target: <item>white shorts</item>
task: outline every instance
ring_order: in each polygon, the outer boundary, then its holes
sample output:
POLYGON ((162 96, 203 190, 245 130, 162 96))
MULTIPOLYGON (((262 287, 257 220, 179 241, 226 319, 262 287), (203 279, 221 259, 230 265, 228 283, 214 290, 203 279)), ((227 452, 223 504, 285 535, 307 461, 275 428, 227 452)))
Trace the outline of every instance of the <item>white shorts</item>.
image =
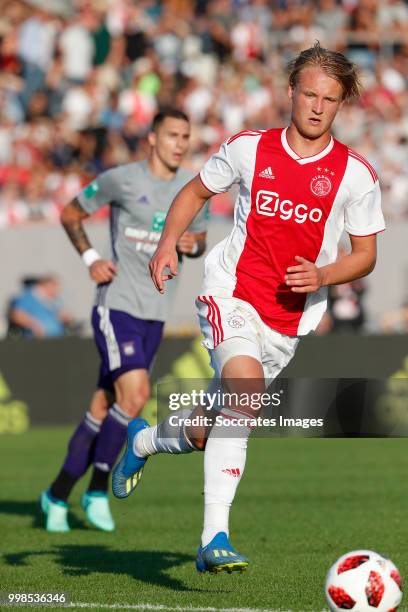
POLYGON ((235 356, 244 355, 253 357, 262 363, 265 379, 275 379, 292 358, 299 342, 299 338, 282 334, 268 327, 262 320, 255 309, 248 303, 237 298, 224 298, 200 295, 196 300, 201 330, 204 337, 203 345, 209 350, 212 365, 216 377, 220 378, 224 366, 229 359, 235 356))

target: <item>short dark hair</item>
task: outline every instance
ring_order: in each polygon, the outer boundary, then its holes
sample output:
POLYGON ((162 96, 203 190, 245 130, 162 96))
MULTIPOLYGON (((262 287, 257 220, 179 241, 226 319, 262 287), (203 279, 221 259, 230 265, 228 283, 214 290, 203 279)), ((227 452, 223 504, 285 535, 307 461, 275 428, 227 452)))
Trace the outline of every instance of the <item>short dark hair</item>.
POLYGON ((176 108, 167 107, 162 109, 154 116, 151 128, 153 132, 157 131, 160 126, 166 118, 173 118, 183 120, 190 124, 188 116, 182 111, 176 108))
POLYGON ((302 51, 295 59, 291 61, 288 67, 289 71, 289 83, 291 87, 295 87, 297 83, 300 72, 307 67, 317 67, 322 69, 329 76, 336 80, 342 85, 343 91, 343 101, 354 97, 358 98, 361 94, 362 87, 357 68, 346 56, 339 52, 329 50, 322 47, 317 40, 314 46, 302 51))

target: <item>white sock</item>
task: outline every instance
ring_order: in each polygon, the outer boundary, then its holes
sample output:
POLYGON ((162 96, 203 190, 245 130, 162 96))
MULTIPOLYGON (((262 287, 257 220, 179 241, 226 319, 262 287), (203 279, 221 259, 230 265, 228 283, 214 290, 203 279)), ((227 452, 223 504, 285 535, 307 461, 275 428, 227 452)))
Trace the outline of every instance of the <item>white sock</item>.
POLYGON ((155 454, 162 453, 179 454, 192 452, 196 449, 186 436, 183 420, 190 417, 193 411, 188 409, 184 409, 173 413, 156 426, 146 428, 140 431, 135 438, 133 450, 136 455, 144 458, 155 454), (178 416, 177 421, 178 425, 174 425, 170 424, 170 417, 178 416))
MULTIPOLYGON (((230 508, 245 467, 247 442, 251 429, 245 426, 230 426, 215 423, 209 436, 205 450, 204 463, 204 498, 205 502, 204 515, 204 524, 201 542, 202 546, 206 546, 218 532, 222 531, 229 535, 228 525, 230 508)), ((223 409, 220 414, 226 419, 232 420, 245 418, 242 414, 230 409, 223 409)))

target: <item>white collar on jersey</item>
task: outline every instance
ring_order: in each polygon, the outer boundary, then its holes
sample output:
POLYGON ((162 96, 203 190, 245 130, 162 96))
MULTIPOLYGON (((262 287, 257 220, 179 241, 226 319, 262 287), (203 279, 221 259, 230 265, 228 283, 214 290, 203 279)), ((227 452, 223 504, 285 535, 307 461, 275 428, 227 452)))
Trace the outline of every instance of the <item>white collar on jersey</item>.
POLYGON ((288 128, 287 127, 282 130, 281 137, 281 142, 283 147, 290 157, 297 161, 301 165, 317 161, 322 158, 326 156, 332 149, 334 145, 334 141, 332 136, 330 137, 330 141, 328 145, 319 153, 313 156, 309 157, 301 158, 290 146, 287 140, 286 132, 288 128))

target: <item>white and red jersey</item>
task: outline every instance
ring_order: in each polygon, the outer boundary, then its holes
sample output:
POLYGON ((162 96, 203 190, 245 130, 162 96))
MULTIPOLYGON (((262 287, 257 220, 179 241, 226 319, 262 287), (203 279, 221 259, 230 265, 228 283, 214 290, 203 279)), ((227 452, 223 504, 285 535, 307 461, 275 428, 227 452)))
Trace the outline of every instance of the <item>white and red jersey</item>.
POLYGON ((205 187, 215 193, 225 192, 235 183, 239 184, 239 193, 235 205, 233 228, 229 236, 213 248, 206 258, 203 295, 239 298, 251 304, 266 324, 275 330, 291 336, 304 335, 316 328, 327 306, 327 287, 307 295, 291 292, 284 279, 288 266, 299 265, 294 256, 300 255, 320 267, 336 261, 339 240, 344 228, 350 235, 363 236, 378 233, 385 228, 381 207, 381 197, 378 179, 374 170, 364 158, 333 138, 322 152, 311 157, 301 158, 292 150, 287 141, 286 128, 263 131, 244 131, 228 139, 201 169, 200 176, 205 187))

